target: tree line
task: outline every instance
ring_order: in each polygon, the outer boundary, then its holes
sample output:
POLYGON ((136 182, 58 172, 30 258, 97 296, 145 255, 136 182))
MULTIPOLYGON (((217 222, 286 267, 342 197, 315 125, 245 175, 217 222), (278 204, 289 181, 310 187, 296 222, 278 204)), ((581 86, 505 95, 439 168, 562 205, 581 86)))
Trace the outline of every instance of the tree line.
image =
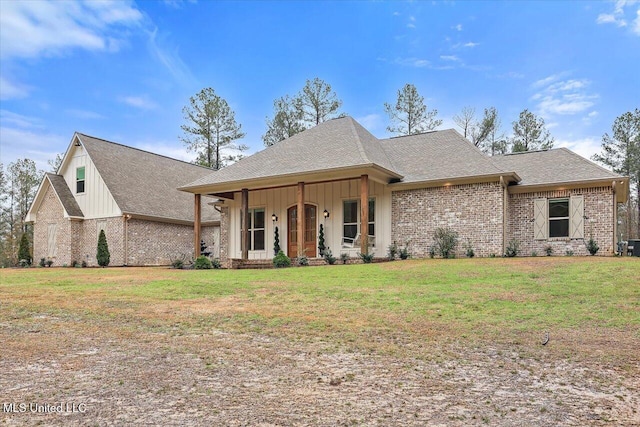
MULTIPOLYGON (((222 98, 211 88, 205 88, 190 99, 189 104, 183 108, 185 124, 181 126, 184 133, 180 138, 189 150, 197 154, 196 163, 212 168, 217 170, 241 158, 248 146, 234 142, 246 136, 226 100, 222 98)), ((466 107, 453 118, 464 137, 484 152, 492 155, 552 148, 555 140, 546 129, 544 119, 526 109, 521 112, 517 120, 512 122, 512 134, 509 138, 502 130, 502 122, 496 107, 485 108, 483 116, 477 119, 473 107, 466 107)), ((303 88, 295 95, 285 95, 273 101, 273 114, 266 118, 266 132, 261 136, 265 146, 270 146, 332 118, 344 116, 339 110, 343 103, 328 83, 318 78, 307 80, 303 88)), ((384 103, 383 107, 390 121, 387 131, 397 136, 418 134, 434 130, 443 124, 436 109, 428 109, 423 97, 413 84, 407 84, 398 91, 395 103, 384 103)))

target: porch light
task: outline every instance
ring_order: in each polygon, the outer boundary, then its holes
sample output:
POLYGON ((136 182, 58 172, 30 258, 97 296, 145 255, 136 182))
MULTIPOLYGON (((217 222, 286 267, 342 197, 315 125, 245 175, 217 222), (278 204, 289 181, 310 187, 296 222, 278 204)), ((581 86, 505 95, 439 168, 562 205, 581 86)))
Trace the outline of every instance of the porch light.
POLYGON ((275 213, 273 213, 271 218, 274 223, 278 220, 278 218, 275 213))
POLYGON ((330 215, 329 211, 325 209, 323 212, 323 214, 324 218, 328 218, 330 215))
POLYGON ((80 141, 78 140, 76 140, 75 145, 76 147, 80 147, 81 145, 80 141))

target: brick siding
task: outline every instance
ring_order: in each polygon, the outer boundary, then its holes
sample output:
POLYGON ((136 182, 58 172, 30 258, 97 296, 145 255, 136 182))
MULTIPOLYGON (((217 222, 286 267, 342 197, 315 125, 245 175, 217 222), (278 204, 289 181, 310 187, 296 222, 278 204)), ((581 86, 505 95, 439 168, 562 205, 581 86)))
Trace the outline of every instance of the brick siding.
POLYGON ((600 247, 598 255, 612 255, 614 250, 613 246, 614 228, 613 193, 611 187, 599 187, 597 188, 589 188, 514 194, 509 194, 508 219, 508 239, 515 239, 520 244, 520 256, 529 256, 535 251, 539 257, 545 254, 545 248, 551 245, 554 255, 565 255, 568 249, 576 255, 589 255, 584 243, 593 235, 594 239, 600 247), (538 198, 550 198, 569 197, 573 195, 584 195, 584 214, 587 218, 584 223, 584 239, 557 238, 542 240, 534 240, 534 200, 538 198))
POLYGON ((455 256, 463 256, 465 252, 465 244, 469 241, 477 256, 501 255, 502 251, 503 237, 503 190, 499 183, 480 183, 474 184, 396 191, 392 192, 392 240, 403 247, 408 241, 409 251, 413 257, 426 257, 433 242, 434 230, 439 227, 450 228, 458 232, 459 242, 455 256))

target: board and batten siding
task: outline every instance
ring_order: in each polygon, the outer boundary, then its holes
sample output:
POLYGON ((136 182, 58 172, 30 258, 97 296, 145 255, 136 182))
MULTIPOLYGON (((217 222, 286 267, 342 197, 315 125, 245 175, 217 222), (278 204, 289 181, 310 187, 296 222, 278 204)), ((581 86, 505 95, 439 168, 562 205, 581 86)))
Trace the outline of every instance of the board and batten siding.
POLYGON ((98 172, 93 162, 83 147, 79 147, 74 145, 70 154, 70 160, 62 174, 69 188, 74 195, 76 200, 86 219, 113 217, 122 215, 122 213, 104 181, 98 172), (85 192, 80 194, 76 194, 76 170, 80 167, 85 167, 85 192))
MULTIPOLYGON (((360 179, 348 180, 317 184, 305 184, 305 203, 317 206, 317 232, 321 223, 325 229, 325 246, 330 248, 334 256, 338 257, 342 253, 346 253, 355 258, 360 248, 342 248, 343 220, 343 200, 360 200, 360 179), (322 212, 326 209, 330 214, 329 218, 325 219, 322 212)), ((276 225, 279 229, 280 245, 283 251, 287 252, 287 210, 297 204, 297 187, 283 187, 285 188, 249 191, 249 209, 265 208, 265 251, 249 251, 249 259, 273 259, 274 229, 276 225), (274 213, 279 218, 275 225, 271 218, 274 213)), ((391 193, 384 184, 370 180, 369 197, 375 199, 375 221, 376 241, 375 248, 370 248, 376 257, 384 257, 391 242, 391 193)), ((234 200, 225 202, 229 207, 229 222, 228 251, 230 258, 241 258, 241 232, 240 221, 241 193, 236 191, 234 200)))

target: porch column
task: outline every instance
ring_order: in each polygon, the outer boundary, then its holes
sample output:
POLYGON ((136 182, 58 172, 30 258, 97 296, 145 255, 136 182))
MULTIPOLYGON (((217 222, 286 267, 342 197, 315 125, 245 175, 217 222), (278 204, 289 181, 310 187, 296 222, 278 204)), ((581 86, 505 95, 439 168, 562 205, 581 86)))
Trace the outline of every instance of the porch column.
POLYGON ((360 232, 361 236, 361 254, 368 254, 368 224, 369 220, 368 216, 369 186, 368 175, 362 175, 361 178, 361 228, 360 232))
POLYGON ((242 260, 248 260, 249 240, 249 234, 248 225, 249 221, 248 198, 248 189, 244 188, 246 189, 242 189, 241 204, 241 213, 242 219, 241 230, 241 238, 242 260))
POLYGON ((305 242, 304 233, 305 227, 304 192, 304 182, 299 182, 297 188, 297 216, 296 220, 297 226, 297 256, 299 257, 305 254, 305 242))
POLYGON ((200 254, 201 227, 201 194, 195 194, 194 197, 194 250, 195 258, 201 255, 200 254))

